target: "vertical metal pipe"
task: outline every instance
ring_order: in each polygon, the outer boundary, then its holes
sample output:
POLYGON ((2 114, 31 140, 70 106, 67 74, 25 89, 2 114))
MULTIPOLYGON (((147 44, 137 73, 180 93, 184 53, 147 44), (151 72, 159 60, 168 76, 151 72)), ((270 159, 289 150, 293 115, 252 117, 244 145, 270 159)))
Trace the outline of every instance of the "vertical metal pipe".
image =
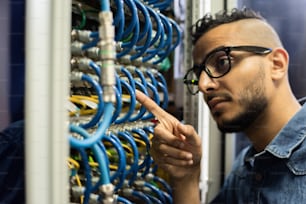
POLYGON ((26 5, 26 46, 25 50, 26 56, 26 118, 26 202, 32 204, 68 204, 68 173, 66 165, 66 161, 68 154, 68 139, 67 141, 68 127, 67 125, 68 117, 65 107, 69 86, 68 80, 70 54, 71 1, 53 0, 27 0, 26 5))

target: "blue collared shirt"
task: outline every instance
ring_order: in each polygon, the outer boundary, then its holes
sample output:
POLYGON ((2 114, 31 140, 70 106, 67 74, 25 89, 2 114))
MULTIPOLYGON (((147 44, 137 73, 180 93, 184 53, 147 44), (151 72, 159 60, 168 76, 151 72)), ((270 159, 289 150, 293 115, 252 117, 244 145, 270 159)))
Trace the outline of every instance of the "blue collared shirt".
POLYGON ((234 163, 232 171, 226 180, 223 187, 215 199, 210 203, 245 204, 295 204, 306 203, 306 115, 306 103, 301 109, 276 136, 266 148, 263 152, 258 153, 250 146, 244 149, 237 158, 234 163))

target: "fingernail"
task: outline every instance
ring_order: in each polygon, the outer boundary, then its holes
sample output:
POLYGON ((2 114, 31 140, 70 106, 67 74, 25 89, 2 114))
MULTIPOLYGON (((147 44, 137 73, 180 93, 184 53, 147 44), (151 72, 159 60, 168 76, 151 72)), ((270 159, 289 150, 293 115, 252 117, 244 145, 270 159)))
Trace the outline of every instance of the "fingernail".
POLYGON ((192 154, 191 153, 187 153, 186 156, 187 159, 192 159, 192 154))

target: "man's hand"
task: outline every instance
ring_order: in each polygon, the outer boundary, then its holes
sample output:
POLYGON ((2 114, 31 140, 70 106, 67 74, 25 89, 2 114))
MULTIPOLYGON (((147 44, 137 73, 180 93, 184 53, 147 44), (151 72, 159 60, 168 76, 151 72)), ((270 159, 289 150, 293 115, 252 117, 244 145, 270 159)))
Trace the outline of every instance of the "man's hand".
POLYGON ((161 168, 168 172, 172 178, 179 179, 189 179, 194 176, 198 176, 200 170, 201 150, 201 142, 200 138, 197 134, 193 127, 189 125, 184 125, 180 123, 177 119, 165 111, 161 108, 152 100, 147 96, 141 92, 136 90, 136 97, 139 102, 146 107, 146 109, 152 113, 156 118, 159 122, 154 131, 154 136, 152 142, 151 154, 154 160, 158 165, 161 168))

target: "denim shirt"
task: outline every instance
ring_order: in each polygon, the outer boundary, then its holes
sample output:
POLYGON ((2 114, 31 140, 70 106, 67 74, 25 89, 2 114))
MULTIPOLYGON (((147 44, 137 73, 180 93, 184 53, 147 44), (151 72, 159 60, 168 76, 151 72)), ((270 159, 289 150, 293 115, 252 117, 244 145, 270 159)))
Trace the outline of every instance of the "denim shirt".
POLYGON ((263 152, 258 153, 250 146, 244 149, 239 155, 234 163, 232 171, 226 180, 223 187, 217 196, 211 203, 245 204, 297 204, 306 203, 306 115, 306 103, 301 109, 276 136, 266 148, 263 152))

